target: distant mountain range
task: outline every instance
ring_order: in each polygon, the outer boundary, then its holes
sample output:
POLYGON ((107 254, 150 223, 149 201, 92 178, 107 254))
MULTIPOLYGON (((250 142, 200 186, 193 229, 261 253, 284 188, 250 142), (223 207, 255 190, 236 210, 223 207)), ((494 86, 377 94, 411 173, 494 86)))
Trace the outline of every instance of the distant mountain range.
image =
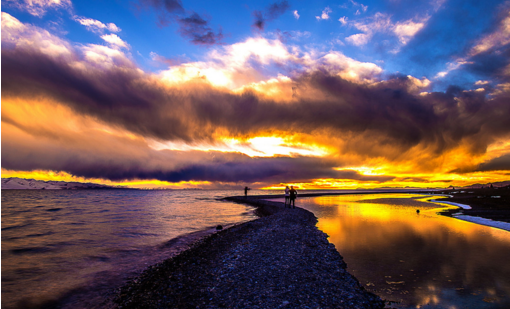
POLYGON ((116 187, 100 184, 88 183, 73 182, 55 181, 43 181, 31 179, 25 179, 19 178, 13 177, 15 178, 1 178, 1 189, 31 189, 66 190, 72 190, 95 189, 115 189, 119 187, 116 187))
MULTIPOLYGON (((31 179, 25 179, 13 177, 14 178, 1 178, 1 189, 30 189, 67 190, 99 189, 129 189, 125 187, 118 187, 99 184, 91 183, 70 182, 58 181, 43 181, 31 179)), ((488 184, 475 184, 465 187, 455 186, 455 188, 474 189, 490 186, 489 182, 488 184)), ((504 181, 502 182, 497 182, 491 183, 495 187, 505 187, 510 185, 510 181, 504 181)), ((395 187, 385 189, 396 189, 395 187)), ((378 189, 384 189, 383 187, 378 189)))
POLYGON ((496 188, 505 187, 510 185, 510 181, 504 181, 502 182, 497 182, 482 184, 474 184, 469 186, 463 187, 458 187, 460 188, 464 188, 468 189, 469 188, 474 189, 478 189, 483 187, 486 188, 490 186, 491 184, 496 188))

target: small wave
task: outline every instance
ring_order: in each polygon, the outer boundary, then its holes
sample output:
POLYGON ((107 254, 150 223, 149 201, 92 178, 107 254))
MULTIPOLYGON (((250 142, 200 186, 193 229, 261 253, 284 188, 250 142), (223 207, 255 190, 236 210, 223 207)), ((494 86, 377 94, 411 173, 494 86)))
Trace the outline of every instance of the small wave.
POLYGON ((97 256, 89 256, 88 259, 89 259, 102 262, 107 262, 111 260, 111 258, 106 256, 99 256, 95 255, 97 256))
POLYGON ((36 237, 45 236, 52 235, 55 233, 53 232, 45 232, 47 233, 43 233, 31 234, 25 236, 27 237, 36 237))
POLYGON ((1 231, 11 230, 10 229, 22 228, 31 225, 29 224, 25 224, 23 225, 17 225, 5 227, 3 227, 2 226, 1 231))
POLYGON ((52 250, 48 247, 28 247, 26 248, 11 249, 11 253, 19 255, 19 254, 36 253, 44 253, 52 250))
POLYGON ((52 208, 50 209, 45 210, 47 211, 54 212, 62 210, 62 208, 52 208))

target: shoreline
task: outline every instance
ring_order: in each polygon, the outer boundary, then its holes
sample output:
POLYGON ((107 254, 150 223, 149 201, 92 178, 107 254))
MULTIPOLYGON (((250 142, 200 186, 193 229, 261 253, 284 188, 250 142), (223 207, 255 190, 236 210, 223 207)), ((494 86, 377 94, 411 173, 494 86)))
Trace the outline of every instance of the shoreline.
MULTIPOLYGON (((395 192, 387 191, 362 192, 348 193, 309 193, 299 194, 299 197, 309 197, 335 195, 381 194, 390 193, 396 193, 419 194, 433 196, 443 196, 446 198, 429 200, 430 202, 445 205, 458 207, 460 208, 445 210, 437 213, 438 214, 469 222, 504 230, 510 232, 510 189, 472 189, 467 193, 450 190, 440 194, 441 190, 433 191, 428 190, 420 191, 411 190, 407 191, 399 191, 395 192), (500 198, 492 198, 492 196, 500 196, 500 198), (489 198, 490 203, 486 203, 489 198), (489 204, 489 206, 483 205, 489 204)), ((284 196, 272 195, 260 195, 252 198, 267 199, 272 199, 284 196)))
MULTIPOLYGON (((310 212, 301 208, 285 209, 282 202, 266 201, 280 195, 247 196, 227 197, 222 200, 256 206, 255 212, 260 218, 228 227, 204 237, 179 254, 149 268, 118 290, 111 308, 165 307, 174 308, 215 308, 220 307, 239 308, 248 306, 262 308, 309 305, 342 308, 384 308, 384 302, 376 295, 366 291, 356 278, 347 272, 347 266, 334 246, 327 241, 328 236, 316 227, 317 218, 310 212), (301 264, 290 274, 271 276, 271 272, 280 269, 287 269, 287 261, 299 260, 303 258, 301 253, 288 260, 281 256, 282 252, 292 251, 297 246, 315 252, 315 258, 301 264), (292 282, 303 282, 303 278, 287 280, 297 273, 303 272, 301 267, 313 264, 325 264, 331 267, 326 271, 316 269, 306 276, 304 282, 310 281, 314 284, 306 284, 305 294, 313 299, 302 299, 302 294, 296 292, 297 285, 292 285, 292 282), (306 229, 308 236, 290 244, 278 242, 274 234, 281 235, 296 235, 303 233, 306 229), (332 285, 342 290, 343 298, 331 290, 331 284, 322 287, 320 278, 327 277, 332 274, 341 274, 332 285), (265 250, 250 253, 254 238, 258 238, 256 246, 265 246, 265 250), (257 279, 246 279, 245 274, 256 274, 257 279), (265 261, 276 256, 276 261, 261 264, 260 260, 265 261), (309 291, 310 288, 317 290, 318 284, 324 289, 320 292, 309 291), (289 229, 293 232, 283 231, 288 224, 295 225, 289 229), (166 292, 153 292, 166 289, 166 292), (287 286, 291 289, 281 289, 287 286)), ((480 211, 480 205, 473 207, 458 202, 462 197, 450 195, 443 200, 431 200, 431 202, 459 207, 439 214, 462 220, 507 230, 497 225, 498 221, 487 222, 483 217, 468 216, 457 212, 473 210, 480 211)), ((332 195, 343 195, 339 193, 307 193, 298 195, 304 197, 332 195)), ((448 193, 408 191, 404 193, 448 196, 448 193)), ((369 192, 374 193, 391 193, 389 192, 369 192)), ((368 194, 360 192, 354 194, 368 194)))
POLYGON ((202 239, 180 254, 151 267, 119 289, 113 302, 116 308, 197 308, 243 308, 312 307, 357 308, 384 308, 384 302, 377 296, 365 290, 356 278, 346 271, 347 266, 334 246, 328 242, 327 235, 316 228, 317 218, 310 212, 300 208, 290 209, 284 208, 284 203, 267 201, 259 197, 228 197, 223 200, 257 206, 256 212, 260 218, 233 226, 219 231, 202 239))

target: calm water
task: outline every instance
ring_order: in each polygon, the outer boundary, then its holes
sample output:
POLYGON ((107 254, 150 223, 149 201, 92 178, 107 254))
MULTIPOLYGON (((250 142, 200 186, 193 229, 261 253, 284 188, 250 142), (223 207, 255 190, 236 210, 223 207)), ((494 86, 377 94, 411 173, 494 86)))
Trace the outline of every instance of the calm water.
POLYGON ((397 194, 359 195, 329 196, 310 198, 299 198, 296 204, 315 213, 319 220, 318 227, 329 235, 329 239, 343 256, 348 266, 348 270, 369 290, 373 291, 384 299, 395 301, 389 308, 510 308, 510 236, 509 232, 437 215, 438 208, 445 208, 441 205, 426 202, 424 196, 397 194), (421 209, 420 214, 416 214, 416 209, 421 209))
MULTIPOLYGON (((219 224, 225 225, 254 219, 252 208, 244 205, 216 201, 221 197, 243 194, 241 191, 188 191, 88 190, 75 191, 49 190, 1 190, 2 283, 2 308, 31 307, 39 308, 58 299, 68 308, 89 308, 100 305, 100 301, 110 289, 146 267, 166 259, 194 239, 219 224)), ((249 194, 269 194, 253 190, 249 194)))
MULTIPOLYGON (((150 265, 161 261, 186 247, 191 241, 213 230, 217 224, 227 225, 254 219, 252 208, 244 205, 222 202, 215 199, 242 193, 238 191, 145 191, 123 190, 56 191, 2 190, 2 308, 41 308, 57 300, 64 304, 64 308, 87 308, 102 307, 101 301, 111 289, 150 265)), ((395 194, 372 194, 299 198, 297 205, 313 211, 319 218, 319 228, 326 232, 348 264, 348 269, 368 289, 386 299, 394 301, 392 308, 510 308, 510 233, 503 231, 436 215, 439 205, 425 202, 422 196, 395 194), (422 211, 416 215, 417 207, 422 211)), ((271 192, 252 190, 250 194, 271 194, 271 192)))

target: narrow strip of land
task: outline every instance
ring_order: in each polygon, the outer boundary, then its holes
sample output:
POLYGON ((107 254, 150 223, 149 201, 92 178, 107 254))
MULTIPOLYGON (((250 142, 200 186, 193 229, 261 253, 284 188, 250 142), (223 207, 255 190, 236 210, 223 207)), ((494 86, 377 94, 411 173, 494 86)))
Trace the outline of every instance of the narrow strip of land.
POLYGON ((300 208, 286 209, 282 203, 266 201, 253 197, 231 197, 226 200, 254 205, 263 217, 218 232, 204 239, 179 255, 149 268, 141 275, 119 290, 115 303, 118 308, 316 308, 384 308, 384 302, 377 296, 365 290, 353 276, 347 272, 345 263, 335 247, 327 241, 327 236, 315 226, 318 219, 310 212, 300 208))

